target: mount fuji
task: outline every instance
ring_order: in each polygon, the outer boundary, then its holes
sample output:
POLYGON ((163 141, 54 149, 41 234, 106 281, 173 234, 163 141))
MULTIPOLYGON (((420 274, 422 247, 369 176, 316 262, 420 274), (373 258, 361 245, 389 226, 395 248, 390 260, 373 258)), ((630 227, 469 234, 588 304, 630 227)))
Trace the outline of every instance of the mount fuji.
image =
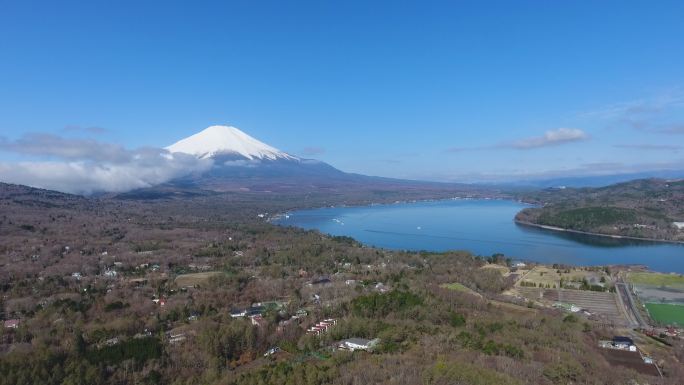
POLYGON ((271 191, 294 190, 316 190, 342 184, 357 183, 369 177, 345 173, 322 161, 302 158, 287 153, 258 140, 235 127, 219 125, 214 125, 164 148, 170 152, 190 154, 200 159, 209 159, 213 161, 213 166, 209 171, 199 174, 195 174, 170 182, 176 186, 195 187, 215 191, 271 191))
POLYGON ((139 199, 150 199, 236 192, 277 193, 314 194, 323 194, 323 196, 359 196, 383 199, 396 195, 422 197, 444 196, 453 192, 474 191, 472 186, 431 182, 411 181, 346 173, 322 161, 303 158, 287 153, 254 138, 235 127, 214 125, 164 148, 171 154, 178 153, 189 154, 201 160, 210 160, 213 166, 207 171, 190 174, 150 188, 136 190, 117 195, 122 198, 139 199))
POLYGON ((250 136, 237 128, 230 126, 215 125, 209 127, 198 133, 174 143, 166 148, 169 152, 174 153, 178 152, 190 154, 202 159, 206 159, 210 158, 215 159, 226 159, 265 160, 273 161, 280 160, 290 160, 297 161, 301 159, 281 151, 262 142, 250 136))

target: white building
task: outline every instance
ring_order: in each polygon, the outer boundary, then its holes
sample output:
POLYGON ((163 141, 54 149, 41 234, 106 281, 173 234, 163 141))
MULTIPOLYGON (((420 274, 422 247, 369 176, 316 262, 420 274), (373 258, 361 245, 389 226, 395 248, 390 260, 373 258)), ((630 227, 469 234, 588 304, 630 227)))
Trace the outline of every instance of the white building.
POLYGON ((111 278, 115 278, 117 276, 117 272, 114 270, 109 269, 104 272, 104 276, 111 278))
POLYGON ((360 350, 368 351, 373 349, 379 342, 381 340, 377 339, 370 340, 361 338, 351 338, 346 340, 341 341, 337 348, 351 351, 360 350))

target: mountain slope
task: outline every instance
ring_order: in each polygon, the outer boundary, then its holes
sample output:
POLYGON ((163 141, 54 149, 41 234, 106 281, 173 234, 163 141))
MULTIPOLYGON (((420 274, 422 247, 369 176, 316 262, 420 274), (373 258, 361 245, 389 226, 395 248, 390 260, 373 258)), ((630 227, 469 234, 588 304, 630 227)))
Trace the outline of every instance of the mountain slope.
POLYGON ((208 171, 190 174, 153 188, 135 191, 125 196, 137 197, 142 195, 151 197, 176 195, 175 190, 182 195, 212 192, 273 192, 343 194, 350 196, 373 196, 375 201, 378 195, 396 196, 399 192, 407 197, 418 198, 442 197, 466 194, 480 189, 470 185, 402 180, 346 173, 322 161, 301 158, 279 150, 254 138, 234 127, 228 126, 211 126, 200 132, 166 147, 172 153, 180 152, 190 154, 200 159, 211 160, 214 164, 208 171))
POLYGON ((299 159, 264 143, 254 138, 234 127, 230 126, 215 125, 209 127, 198 133, 177 142, 165 148, 172 153, 179 152, 193 155, 201 159, 216 158, 220 157, 225 158, 243 158, 249 160, 297 160, 299 159))

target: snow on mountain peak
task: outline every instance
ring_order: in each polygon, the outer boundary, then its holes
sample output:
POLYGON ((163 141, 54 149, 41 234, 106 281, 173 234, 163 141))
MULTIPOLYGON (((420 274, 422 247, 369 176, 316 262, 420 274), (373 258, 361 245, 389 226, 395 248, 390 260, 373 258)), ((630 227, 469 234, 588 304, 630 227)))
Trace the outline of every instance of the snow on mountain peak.
POLYGON ((193 155, 201 159, 205 159, 220 155, 238 155, 251 160, 275 160, 279 159, 296 160, 299 159, 268 145, 248 135, 237 128, 230 126, 215 125, 209 127, 198 133, 181 140, 165 148, 172 153, 177 152, 185 153, 193 155))

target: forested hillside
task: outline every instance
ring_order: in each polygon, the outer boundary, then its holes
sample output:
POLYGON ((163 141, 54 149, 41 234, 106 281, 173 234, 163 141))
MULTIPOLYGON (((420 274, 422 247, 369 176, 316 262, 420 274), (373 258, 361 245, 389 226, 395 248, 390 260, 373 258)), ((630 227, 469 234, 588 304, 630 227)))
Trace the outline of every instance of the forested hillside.
POLYGON ((684 221, 684 180, 676 180, 644 179, 598 188, 586 188, 582 189, 558 188, 524 194, 523 199, 540 204, 540 208, 529 208, 522 211, 516 216, 516 220, 533 224, 558 227, 566 229, 604 234, 665 240, 684 241, 684 229, 679 229, 674 223, 684 221))
POLYGON ((270 225, 261 214, 275 212, 289 204, 276 199, 255 199, 251 195, 212 194, 193 198, 144 200, 90 199, 5 184, 0 195, 0 282, 2 319, 12 322, 0 332, 0 384, 317 384, 489 384, 650 383, 681 384, 684 378, 682 343, 677 341, 658 358, 666 377, 662 380, 610 365, 595 342, 618 333, 614 327, 500 295, 513 284, 493 265, 508 264, 504 256, 474 256, 464 252, 431 253, 391 251, 365 247, 350 238, 325 236, 320 233, 270 225), (371 351, 340 350, 340 342, 351 339, 376 342, 371 351))

